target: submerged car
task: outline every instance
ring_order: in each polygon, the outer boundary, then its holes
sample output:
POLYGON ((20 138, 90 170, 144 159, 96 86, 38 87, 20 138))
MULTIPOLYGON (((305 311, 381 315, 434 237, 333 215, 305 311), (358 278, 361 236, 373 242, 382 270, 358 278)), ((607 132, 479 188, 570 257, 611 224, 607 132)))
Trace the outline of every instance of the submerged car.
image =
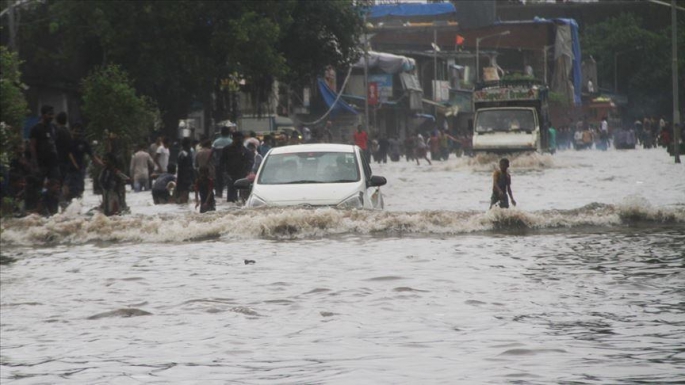
POLYGON ((373 175, 369 164, 358 146, 339 144, 304 144, 272 148, 266 155, 254 179, 241 179, 235 182, 235 188, 244 190, 251 188, 251 192, 246 201, 246 207, 281 206, 330 206, 340 208, 352 208, 383 209, 384 203, 380 187, 388 183, 384 177, 373 175))

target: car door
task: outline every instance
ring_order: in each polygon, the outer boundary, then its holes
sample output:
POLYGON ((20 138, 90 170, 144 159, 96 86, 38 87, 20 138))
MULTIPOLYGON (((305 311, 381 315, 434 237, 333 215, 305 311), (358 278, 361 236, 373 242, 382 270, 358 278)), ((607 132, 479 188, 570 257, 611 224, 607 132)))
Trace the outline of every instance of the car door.
POLYGON ((368 187, 368 183, 372 175, 372 171, 370 166, 365 156, 359 153, 359 157, 361 160, 364 176, 363 174, 364 185, 366 189, 365 194, 364 200, 366 208, 383 209, 384 204, 381 191, 379 186, 374 186, 368 187))

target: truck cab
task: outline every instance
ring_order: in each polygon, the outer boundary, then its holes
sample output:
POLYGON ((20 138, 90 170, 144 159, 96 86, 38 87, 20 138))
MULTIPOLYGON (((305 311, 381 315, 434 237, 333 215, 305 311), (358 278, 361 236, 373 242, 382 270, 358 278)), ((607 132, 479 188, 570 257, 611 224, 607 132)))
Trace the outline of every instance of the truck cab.
POLYGON ((499 82, 481 88, 474 91, 474 130, 472 144, 474 152, 510 153, 517 152, 543 152, 548 150, 547 89, 533 84, 504 84, 499 82))

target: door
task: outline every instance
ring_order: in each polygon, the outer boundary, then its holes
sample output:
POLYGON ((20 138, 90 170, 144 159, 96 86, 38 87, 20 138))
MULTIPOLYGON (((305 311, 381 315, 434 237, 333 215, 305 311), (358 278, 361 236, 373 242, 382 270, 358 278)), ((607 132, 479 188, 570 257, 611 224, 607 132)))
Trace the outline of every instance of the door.
MULTIPOLYGON (((383 209, 384 204, 380 187, 376 186, 366 187, 366 190, 364 194, 364 204, 365 208, 383 209)), ((364 186, 368 186, 368 182, 373 174, 370 165, 364 156, 359 153, 359 159, 361 159, 364 177, 364 186)))

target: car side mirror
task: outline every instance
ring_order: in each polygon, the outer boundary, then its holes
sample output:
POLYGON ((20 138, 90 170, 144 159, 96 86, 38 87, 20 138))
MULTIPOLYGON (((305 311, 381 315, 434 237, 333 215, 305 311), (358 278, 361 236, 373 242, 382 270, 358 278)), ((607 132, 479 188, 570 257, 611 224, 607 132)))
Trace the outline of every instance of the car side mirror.
POLYGON ((387 181, 385 177, 373 175, 367 182, 367 187, 379 187, 384 185, 388 182, 387 181))
POLYGON ((241 190, 250 189, 251 185, 252 185, 252 181, 247 178, 242 178, 234 182, 234 187, 237 189, 241 190))

